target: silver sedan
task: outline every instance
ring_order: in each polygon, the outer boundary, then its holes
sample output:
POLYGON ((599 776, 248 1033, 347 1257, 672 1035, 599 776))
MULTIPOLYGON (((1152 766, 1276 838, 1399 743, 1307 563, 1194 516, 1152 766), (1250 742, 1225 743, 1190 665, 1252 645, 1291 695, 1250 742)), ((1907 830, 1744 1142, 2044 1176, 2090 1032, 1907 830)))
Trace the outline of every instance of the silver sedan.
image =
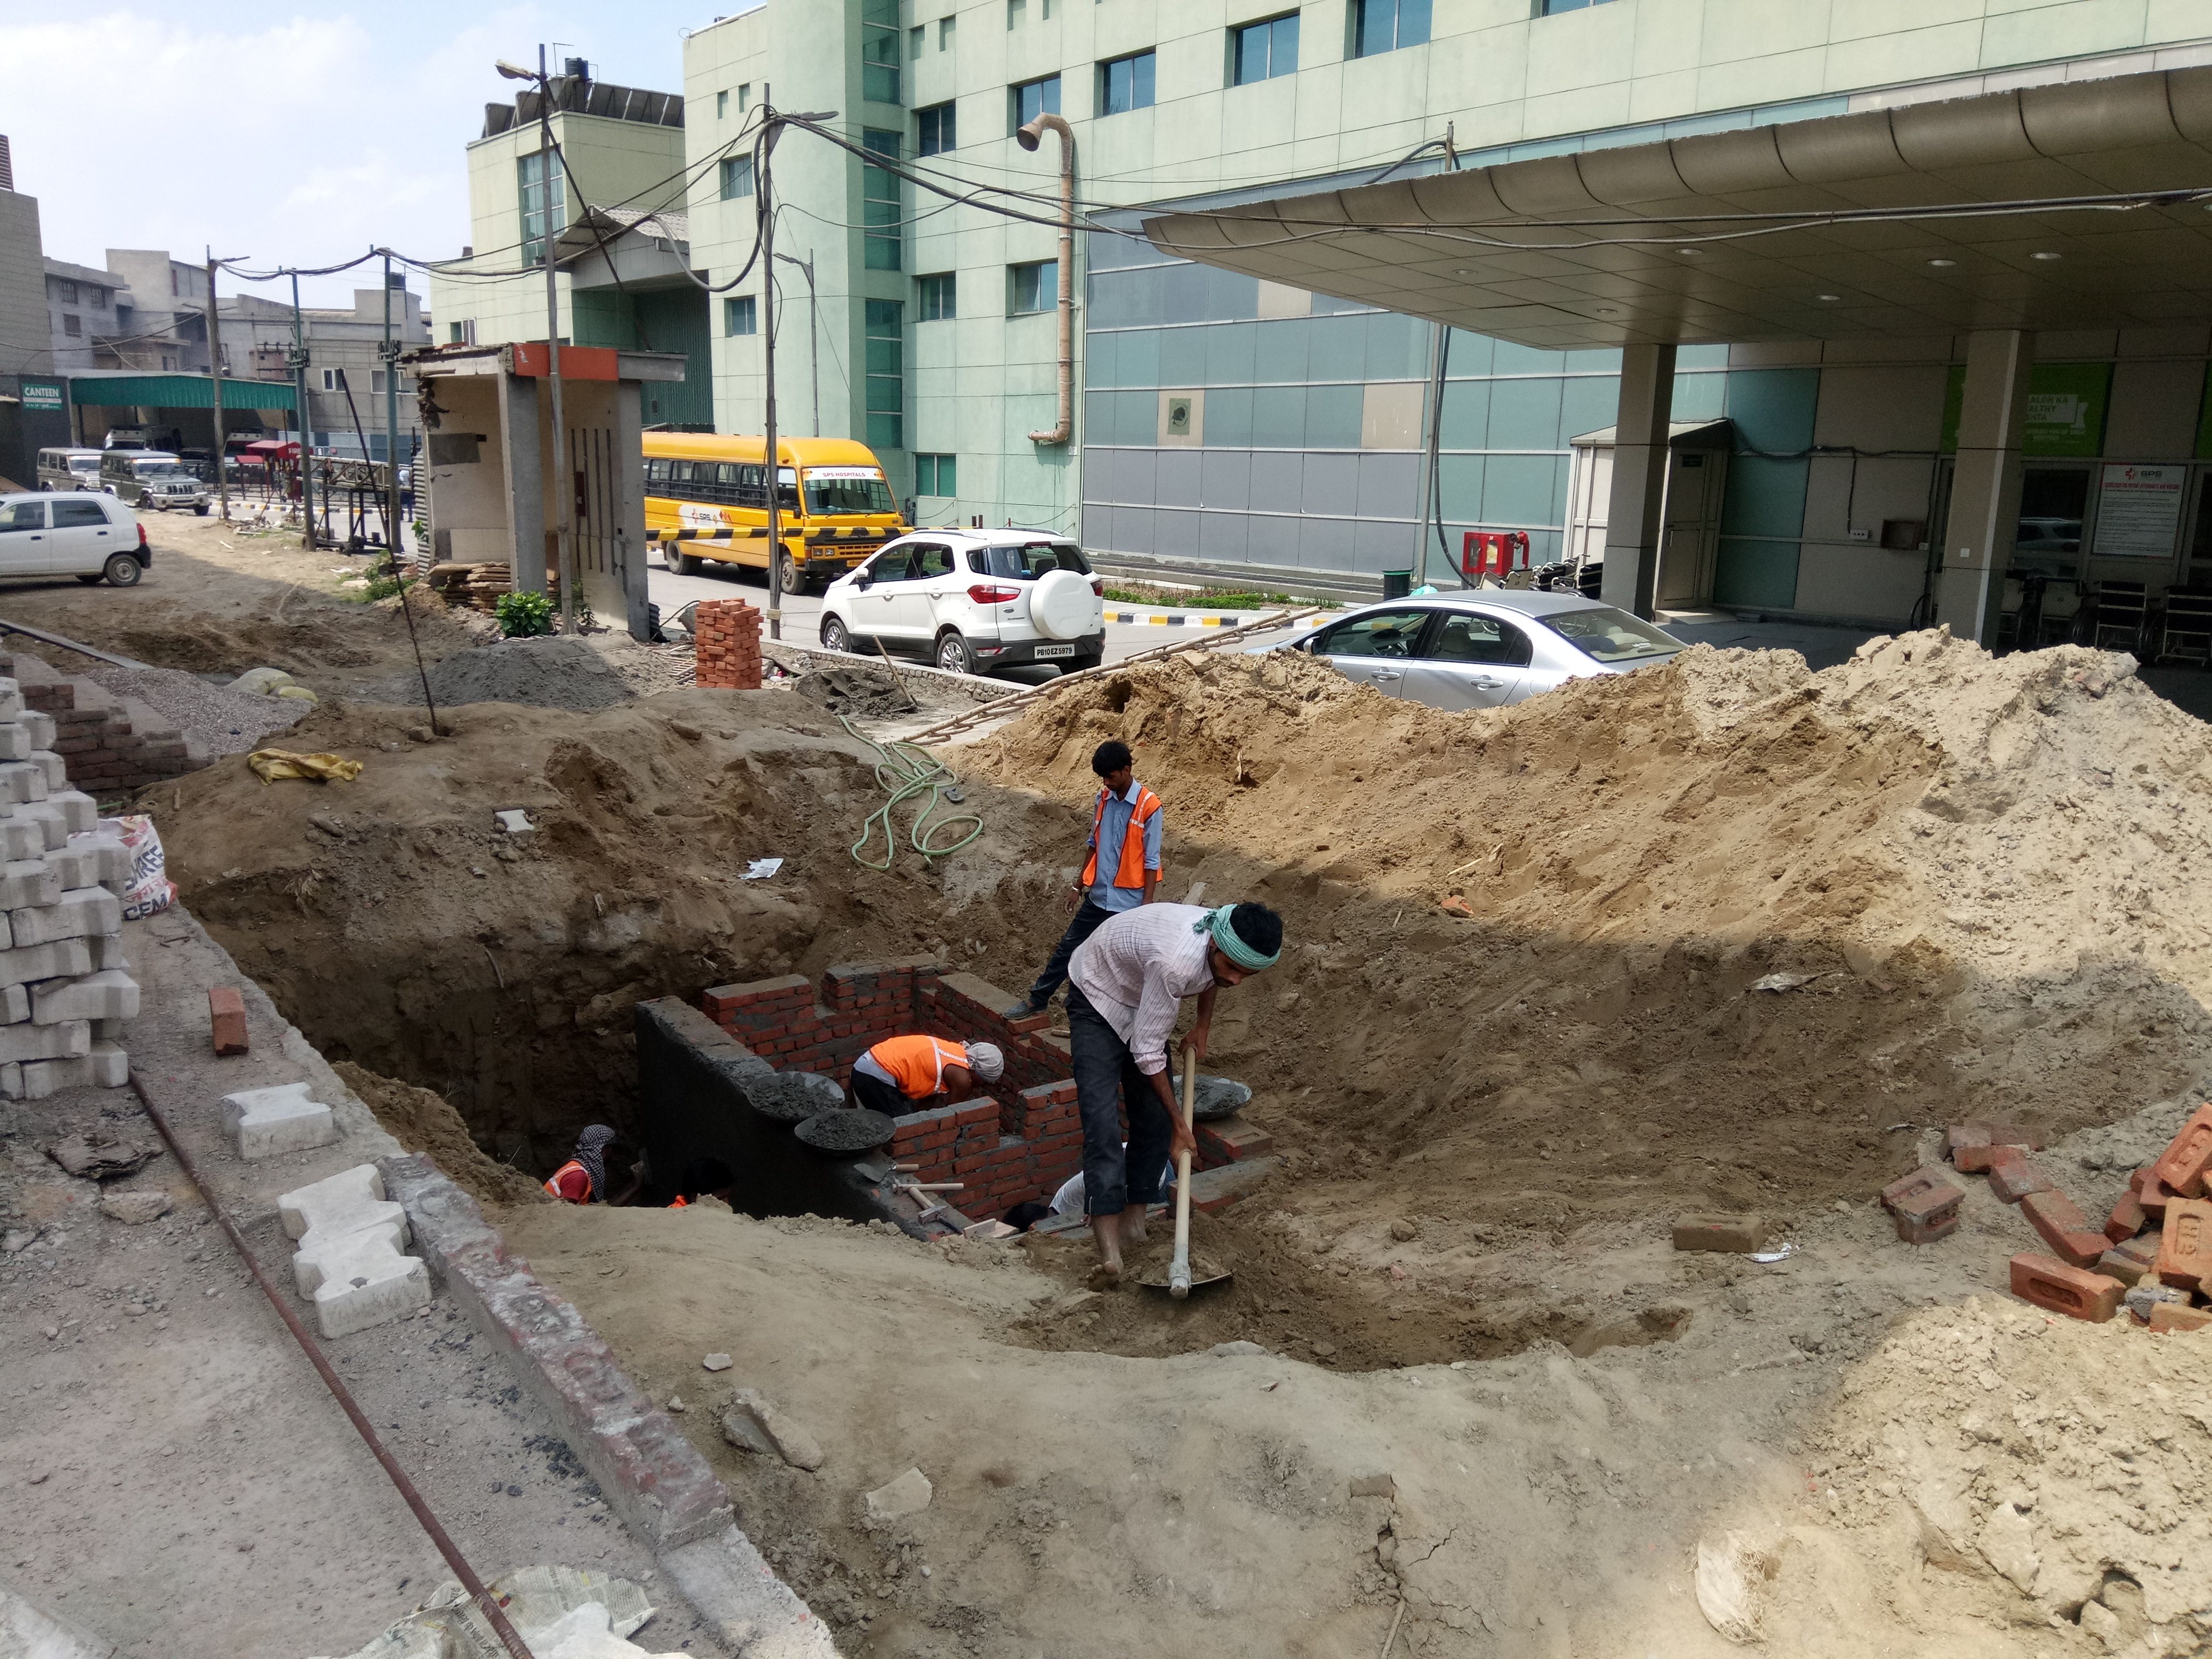
POLYGON ((1620 673, 1670 659, 1686 643, 1618 608, 1577 596, 1535 591, 1482 589, 1463 593, 1424 595, 1364 606, 1284 640, 1251 650, 1297 649, 1326 660, 1340 672, 1389 696, 1453 710, 1492 708, 1518 702, 1575 678, 1620 673))

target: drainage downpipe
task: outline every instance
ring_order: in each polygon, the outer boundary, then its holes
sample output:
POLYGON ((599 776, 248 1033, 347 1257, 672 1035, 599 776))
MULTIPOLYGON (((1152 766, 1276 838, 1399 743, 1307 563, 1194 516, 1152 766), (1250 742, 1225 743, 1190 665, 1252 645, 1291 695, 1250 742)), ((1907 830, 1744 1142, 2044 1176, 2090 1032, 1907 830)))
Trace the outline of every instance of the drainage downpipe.
POLYGON ((1057 422, 1051 429, 1031 430, 1027 435, 1033 443, 1063 446, 1071 441, 1073 427, 1073 283, 1074 207, 1074 138, 1069 124, 1057 114, 1040 114, 1017 131, 1017 141, 1026 150, 1036 151, 1046 130, 1054 132, 1060 139, 1060 229, 1059 236, 1057 317, 1058 339, 1057 422))

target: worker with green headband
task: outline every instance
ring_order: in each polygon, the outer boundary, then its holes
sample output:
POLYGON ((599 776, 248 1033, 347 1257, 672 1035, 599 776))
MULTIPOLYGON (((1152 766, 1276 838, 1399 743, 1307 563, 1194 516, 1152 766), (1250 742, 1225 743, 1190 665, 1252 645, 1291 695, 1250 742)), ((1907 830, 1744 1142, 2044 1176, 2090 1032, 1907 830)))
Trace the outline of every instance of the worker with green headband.
POLYGON ((1165 1049, 1184 999, 1197 997, 1197 1012, 1185 1046, 1203 1060, 1217 992, 1274 965, 1281 953, 1281 919, 1265 905, 1246 902, 1218 908, 1160 902, 1114 915, 1077 950, 1069 965, 1068 1018, 1084 1143, 1085 1204, 1101 1256, 1091 1282, 1098 1289, 1119 1284, 1123 1246, 1144 1241, 1146 1207, 1158 1198, 1162 1171, 1171 1158, 1194 1145, 1178 1110, 1165 1049), (1126 1109, 1126 1148, 1121 1120, 1126 1109))

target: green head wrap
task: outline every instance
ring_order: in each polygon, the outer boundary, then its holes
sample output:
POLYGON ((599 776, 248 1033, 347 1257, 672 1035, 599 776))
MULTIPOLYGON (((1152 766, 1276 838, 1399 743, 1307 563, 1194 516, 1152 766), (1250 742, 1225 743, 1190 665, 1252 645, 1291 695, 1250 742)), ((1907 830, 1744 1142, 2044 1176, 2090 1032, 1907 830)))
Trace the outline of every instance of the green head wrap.
POLYGON ((1272 967, 1279 959, 1280 952, 1263 953, 1252 947, 1236 933, 1231 922, 1236 905, 1225 905, 1208 910, 1194 926, 1194 933, 1210 933, 1212 944, 1220 948, 1234 964, 1244 969, 1255 971, 1272 967))

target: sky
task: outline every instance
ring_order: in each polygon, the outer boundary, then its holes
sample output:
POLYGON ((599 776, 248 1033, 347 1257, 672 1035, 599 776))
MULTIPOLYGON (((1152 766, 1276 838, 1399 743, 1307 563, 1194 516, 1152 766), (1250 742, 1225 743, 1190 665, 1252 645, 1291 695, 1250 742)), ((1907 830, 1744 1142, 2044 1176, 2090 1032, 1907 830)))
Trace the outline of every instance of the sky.
MULTIPOLYGON (((380 244, 422 258, 452 258, 470 238, 464 147, 481 133, 484 103, 511 100, 518 87, 494 73, 497 58, 534 67, 541 41, 591 60, 600 80, 680 93, 682 33, 743 7, 731 0, 526 1, 484 6, 414 0, 128 11, 93 3, 69 21, 45 0, 0 0, 0 128, 11 140, 16 190, 39 198, 45 254, 99 268, 107 248, 166 248, 180 259, 240 256, 258 270, 332 264, 380 244)), ((350 306, 355 285, 376 286, 379 267, 301 283, 308 303, 350 306)), ((223 278, 222 289, 289 299, 289 282, 247 285, 223 278)), ((417 272, 409 284, 428 301, 428 280, 417 272)))

